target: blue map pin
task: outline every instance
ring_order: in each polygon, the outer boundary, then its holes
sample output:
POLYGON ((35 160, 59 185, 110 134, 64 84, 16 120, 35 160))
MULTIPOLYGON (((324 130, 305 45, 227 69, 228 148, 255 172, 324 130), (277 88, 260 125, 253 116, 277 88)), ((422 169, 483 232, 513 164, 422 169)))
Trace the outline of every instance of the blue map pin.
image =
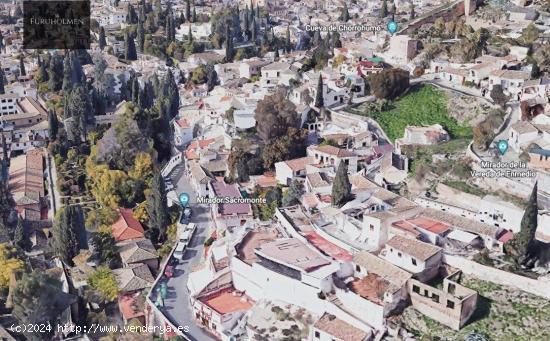
POLYGON ((499 141, 498 142, 497 147, 501 155, 504 155, 506 152, 508 148, 508 142, 505 140, 501 140, 499 141))
POLYGON ((181 193, 179 196, 179 200, 182 206, 186 206, 188 204, 189 200, 189 195, 186 193, 181 193))
POLYGON ((398 26, 396 22, 395 21, 391 21, 387 24, 387 28, 390 33, 393 34, 397 31, 398 26))

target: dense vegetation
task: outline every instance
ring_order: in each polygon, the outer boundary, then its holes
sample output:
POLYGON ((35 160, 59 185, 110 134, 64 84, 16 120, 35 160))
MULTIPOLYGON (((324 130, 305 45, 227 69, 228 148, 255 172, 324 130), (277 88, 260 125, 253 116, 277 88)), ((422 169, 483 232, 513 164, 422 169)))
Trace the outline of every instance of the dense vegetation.
POLYGON ((444 92, 436 89, 432 86, 423 85, 411 89, 406 95, 390 104, 388 110, 365 110, 360 108, 351 112, 370 117, 377 121, 385 132, 390 140, 393 141, 397 138, 402 137, 406 126, 426 126, 438 123, 442 125, 449 133, 454 138, 470 138, 472 134, 471 128, 467 126, 461 125, 454 119, 448 116, 447 107, 447 98, 444 92))

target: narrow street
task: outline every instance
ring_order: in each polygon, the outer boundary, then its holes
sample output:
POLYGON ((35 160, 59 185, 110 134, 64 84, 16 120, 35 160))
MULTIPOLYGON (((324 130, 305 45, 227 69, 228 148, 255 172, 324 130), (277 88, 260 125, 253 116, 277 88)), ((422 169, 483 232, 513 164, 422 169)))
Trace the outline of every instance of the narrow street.
POLYGON ((184 172, 177 182, 175 190, 178 194, 184 192, 190 194, 190 206, 193 211, 191 221, 197 224, 197 229, 183 257, 183 260, 175 267, 174 276, 168 280, 168 294, 165 302, 165 306, 160 309, 171 322, 176 326, 189 327, 189 331, 186 335, 190 340, 203 341, 216 340, 195 323, 192 310, 189 303, 189 293, 187 287, 187 283, 190 273, 194 267, 200 264, 204 250, 204 243, 207 237, 210 225, 210 214, 208 206, 196 204, 196 197, 187 177, 184 172))

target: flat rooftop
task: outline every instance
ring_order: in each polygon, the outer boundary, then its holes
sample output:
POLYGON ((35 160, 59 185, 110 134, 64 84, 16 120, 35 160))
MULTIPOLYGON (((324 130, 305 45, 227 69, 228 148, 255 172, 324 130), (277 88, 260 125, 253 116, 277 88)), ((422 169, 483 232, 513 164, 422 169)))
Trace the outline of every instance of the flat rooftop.
POLYGON ((411 228, 415 229, 418 228, 428 231, 432 233, 440 235, 445 233, 451 229, 450 225, 434 219, 427 218, 422 216, 419 216, 414 218, 403 220, 397 221, 392 225, 406 229, 411 228))
POLYGON ((258 258, 254 250, 265 243, 271 242, 277 239, 277 232, 274 230, 267 230, 263 231, 259 231, 251 231, 246 234, 240 243, 235 246, 238 258, 247 263, 250 264, 257 262, 258 258))
POLYGON ((327 265, 331 264, 330 260, 325 259, 322 255, 310 247, 296 239, 292 238, 284 238, 271 242, 265 243, 256 249, 256 253, 261 256, 278 263, 281 263, 293 269, 305 272, 310 272, 327 265))
POLYGON ((350 261, 354 258, 349 252, 342 248, 334 244, 327 240, 317 233, 313 231, 303 233, 305 238, 314 246, 319 250, 330 256, 334 259, 341 261, 350 261))

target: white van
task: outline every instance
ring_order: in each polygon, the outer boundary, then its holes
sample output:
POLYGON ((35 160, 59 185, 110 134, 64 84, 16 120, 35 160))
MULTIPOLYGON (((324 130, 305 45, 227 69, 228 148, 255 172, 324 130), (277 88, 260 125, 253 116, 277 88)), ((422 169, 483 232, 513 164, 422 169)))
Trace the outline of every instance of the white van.
POLYGON ((194 223, 189 223, 185 228, 181 229, 181 233, 179 233, 179 235, 178 239, 179 243, 183 243, 186 245, 188 245, 192 238, 196 229, 196 224, 194 223))
POLYGON ((187 244, 185 243, 180 243, 182 242, 178 243, 174 252, 173 255, 176 259, 181 260, 183 259, 183 256, 185 252, 187 244))

